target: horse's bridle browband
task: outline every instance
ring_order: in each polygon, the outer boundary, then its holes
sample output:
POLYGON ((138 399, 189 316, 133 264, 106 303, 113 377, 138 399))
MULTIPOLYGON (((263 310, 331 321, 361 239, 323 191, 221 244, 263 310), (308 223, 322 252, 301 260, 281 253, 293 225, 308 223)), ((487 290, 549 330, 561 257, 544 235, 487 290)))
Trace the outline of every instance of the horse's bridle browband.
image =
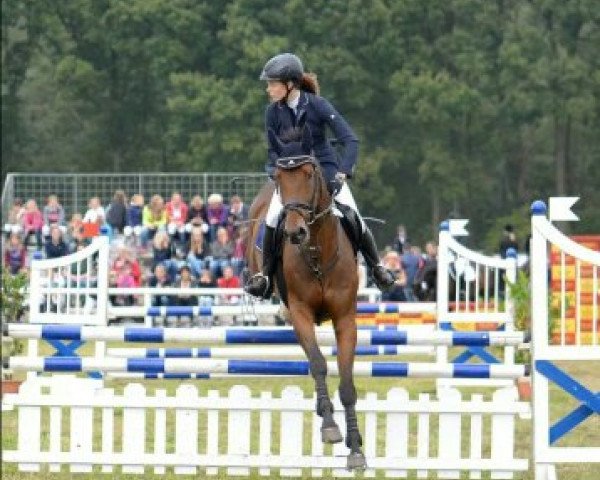
MULTIPOLYGON (((317 194, 321 189, 321 184, 322 180, 321 175, 315 175, 316 179, 316 184, 310 200, 310 204, 299 202, 292 202, 286 203, 283 207, 284 211, 295 211, 304 217, 304 212, 308 213, 308 219, 305 218, 307 225, 310 226, 323 217, 332 212, 333 204, 333 197, 327 208, 319 212, 316 211, 317 207, 315 204, 317 194)), ((276 163, 277 167, 285 170, 289 170, 297 168, 309 162, 316 172, 318 165, 315 158, 309 155, 301 155, 303 156, 285 157, 278 159, 276 163)))

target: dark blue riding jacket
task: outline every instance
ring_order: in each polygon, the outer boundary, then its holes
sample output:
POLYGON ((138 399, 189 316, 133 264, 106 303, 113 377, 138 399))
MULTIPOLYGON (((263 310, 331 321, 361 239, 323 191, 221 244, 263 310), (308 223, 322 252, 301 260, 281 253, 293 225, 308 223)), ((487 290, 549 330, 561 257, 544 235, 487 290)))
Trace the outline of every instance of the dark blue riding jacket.
MULTIPOLYGON (((345 120, 326 99, 308 92, 302 91, 299 98, 296 115, 286 102, 274 102, 267 107, 265 116, 266 130, 272 129, 278 136, 295 127, 302 116, 306 114, 306 123, 313 137, 313 146, 314 154, 322 168, 326 181, 330 182, 338 171, 342 172, 351 178, 358 156, 358 139, 349 125, 345 120), (326 125, 330 128, 342 148, 342 153, 338 155, 326 135, 326 125)), ((268 162, 266 166, 267 173, 271 176, 278 156, 270 143, 268 149, 268 162)))

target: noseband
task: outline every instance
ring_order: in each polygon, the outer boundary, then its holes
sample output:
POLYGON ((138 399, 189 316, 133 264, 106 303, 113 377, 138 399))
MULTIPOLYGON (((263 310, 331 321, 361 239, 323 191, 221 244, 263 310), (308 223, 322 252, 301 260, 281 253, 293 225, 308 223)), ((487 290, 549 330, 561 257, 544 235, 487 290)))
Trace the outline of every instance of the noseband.
POLYGON ((305 155, 301 156, 285 157, 278 159, 276 165, 283 170, 292 170, 298 168, 303 165, 309 163, 313 168, 315 175, 313 175, 313 186, 310 203, 298 202, 289 202, 283 205, 284 212, 294 211, 303 217, 309 227, 323 217, 331 213, 333 205, 333 199, 325 210, 317 212, 318 205, 316 205, 318 192, 322 190, 322 176, 317 172, 318 164, 313 156, 305 155))

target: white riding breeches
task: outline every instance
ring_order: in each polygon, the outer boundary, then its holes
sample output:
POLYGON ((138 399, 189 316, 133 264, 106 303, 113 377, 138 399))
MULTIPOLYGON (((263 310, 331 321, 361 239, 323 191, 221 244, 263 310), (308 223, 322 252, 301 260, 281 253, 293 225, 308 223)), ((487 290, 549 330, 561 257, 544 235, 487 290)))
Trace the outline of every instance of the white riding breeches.
MULTIPOLYGON (((275 189, 267 212, 265 221, 268 226, 274 228, 276 227, 279 216, 283 208, 279 191, 275 189)), ((335 200, 340 203, 353 209, 360 219, 362 230, 365 231, 365 224, 361 216, 357 206, 347 182, 344 182, 341 188, 335 197, 335 200)), ((338 209, 334 209, 334 213, 341 218, 343 215, 338 209)))

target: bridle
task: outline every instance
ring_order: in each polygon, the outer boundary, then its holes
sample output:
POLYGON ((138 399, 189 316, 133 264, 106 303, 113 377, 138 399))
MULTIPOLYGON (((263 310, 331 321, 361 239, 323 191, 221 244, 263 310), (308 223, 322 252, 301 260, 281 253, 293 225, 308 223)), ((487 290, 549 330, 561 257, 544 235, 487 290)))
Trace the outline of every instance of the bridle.
POLYGON ((313 187, 311 197, 309 203, 299 202, 288 202, 283 205, 283 211, 286 213, 292 211, 297 213, 302 216, 309 227, 322 218, 332 213, 333 205, 333 198, 327 207, 321 211, 317 211, 318 207, 317 202, 318 201, 317 194, 322 190, 323 182, 322 175, 317 174, 318 165, 315 158, 309 155, 300 155, 302 156, 284 157, 277 160, 277 166, 284 170, 289 170, 293 168, 297 168, 307 163, 313 167, 313 187))

